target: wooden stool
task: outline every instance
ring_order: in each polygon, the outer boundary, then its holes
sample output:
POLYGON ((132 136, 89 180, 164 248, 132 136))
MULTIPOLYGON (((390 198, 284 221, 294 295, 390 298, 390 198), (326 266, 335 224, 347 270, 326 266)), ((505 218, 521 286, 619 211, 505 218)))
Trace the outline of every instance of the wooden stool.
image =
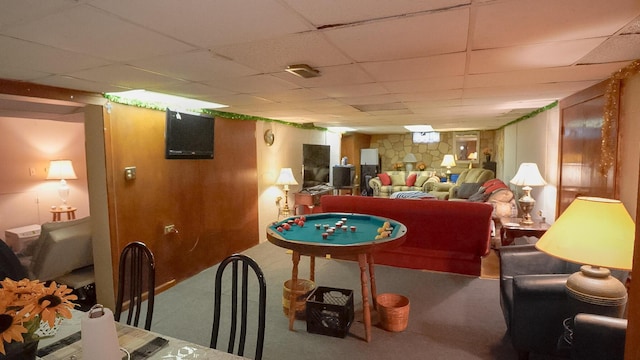
POLYGON ((53 208, 49 211, 51 212, 53 217, 52 220, 53 222, 62 221, 61 216, 62 213, 66 213, 67 217, 67 221, 69 220, 73 220, 76 218, 75 213, 77 209, 75 207, 71 207, 63 208, 55 207, 57 208, 53 208))

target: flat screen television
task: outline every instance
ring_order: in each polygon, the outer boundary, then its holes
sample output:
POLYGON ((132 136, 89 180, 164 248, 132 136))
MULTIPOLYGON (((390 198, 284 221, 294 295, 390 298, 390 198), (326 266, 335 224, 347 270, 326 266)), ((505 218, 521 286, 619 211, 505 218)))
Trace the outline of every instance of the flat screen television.
POLYGON ((166 114, 165 143, 165 159, 214 159, 214 131, 215 119, 209 116, 167 109, 166 114))
POLYGON ((328 145, 303 144, 303 188, 307 188, 315 186, 329 183, 330 169, 330 146, 328 145))

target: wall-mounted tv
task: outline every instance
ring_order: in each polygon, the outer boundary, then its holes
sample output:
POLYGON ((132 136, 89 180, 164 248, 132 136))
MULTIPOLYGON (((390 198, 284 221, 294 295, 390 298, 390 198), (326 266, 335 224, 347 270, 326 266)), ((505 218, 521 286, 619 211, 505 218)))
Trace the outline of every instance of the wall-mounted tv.
POLYGON ((165 143, 165 159, 214 159, 214 131, 215 119, 209 116, 167 109, 166 114, 165 143))
POLYGON ((330 146, 328 145, 303 144, 303 188, 307 188, 315 186, 329 183, 330 169, 330 146))

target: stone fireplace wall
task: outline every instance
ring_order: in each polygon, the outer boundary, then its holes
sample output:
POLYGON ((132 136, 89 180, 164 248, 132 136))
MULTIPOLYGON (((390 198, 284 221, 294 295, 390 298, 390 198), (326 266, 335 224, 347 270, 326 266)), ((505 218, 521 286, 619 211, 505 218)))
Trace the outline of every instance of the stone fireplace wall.
MULTIPOLYGON (((413 144, 412 133, 400 134, 378 135, 371 135, 370 147, 378 149, 381 160, 381 168, 383 171, 394 170, 394 164, 402 163, 404 156, 408 153, 413 153, 417 159, 417 164, 423 162, 426 166, 427 170, 434 170, 438 173, 442 173, 447 170, 440 165, 445 154, 453 154, 454 132, 440 132, 440 143, 420 144, 413 144)), ((482 150, 489 149, 492 151, 492 161, 496 161, 497 150, 496 147, 495 130, 480 131, 479 147, 480 151, 478 163, 473 165, 473 167, 480 167, 485 160, 482 150)), ((452 173, 459 173, 468 167, 468 163, 462 163, 451 169, 452 173)))

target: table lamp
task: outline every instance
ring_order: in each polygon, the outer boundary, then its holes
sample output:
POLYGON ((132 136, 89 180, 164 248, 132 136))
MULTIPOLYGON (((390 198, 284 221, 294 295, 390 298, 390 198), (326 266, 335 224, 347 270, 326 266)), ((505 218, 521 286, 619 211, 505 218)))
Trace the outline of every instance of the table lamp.
POLYGON ((288 206, 288 197, 289 185, 299 185, 295 178, 292 172, 292 168, 282 168, 278 177, 276 181, 276 185, 282 185, 285 193, 285 203, 283 208, 281 209, 280 214, 286 217, 290 215, 290 210, 288 206))
POLYGON ((67 208, 67 201, 69 194, 70 189, 66 182, 66 179, 77 179, 71 160, 51 160, 49 166, 48 173, 46 179, 49 180, 60 180, 60 186, 58 190, 59 197, 62 201, 61 208, 67 208))
POLYGON ((453 155, 451 154, 445 154, 441 166, 447 168, 446 174, 447 178, 447 182, 451 181, 450 180, 451 172, 451 167, 456 166, 455 160, 453 155))
POLYGON ((404 164, 405 162, 405 166, 407 173, 407 174, 413 169, 413 165, 417 162, 417 159, 413 153, 407 153, 403 159, 404 164))
POLYGON ((520 222, 523 225, 532 225, 533 223, 530 213, 533 209, 535 205, 535 200, 530 193, 532 189, 531 186, 542 186, 546 184, 545 180, 542 177, 538 169, 537 164, 533 163, 522 163, 519 168, 516 174, 509 182, 515 185, 523 187, 524 194, 518 201, 523 212, 523 216, 520 222))
POLYGON ((590 313, 622 318, 627 300, 627 291, 625 285, 610 274, 609 268, 631 271, 634 250, 635 224, 622 203, 616 200, 592 197, 577 197, 539 240, 536 244, 536 248, 552 256, 575 263, 584 264, 579 271, 570 276, 566 284, 571 318, 578 313, 590 313))
POLYGON ((478 159, 478 155, 477 152, 472 152, 472 153, 468 155, 469 163, 469 169, 472 169, 473 167, 473 162, 478 159))

